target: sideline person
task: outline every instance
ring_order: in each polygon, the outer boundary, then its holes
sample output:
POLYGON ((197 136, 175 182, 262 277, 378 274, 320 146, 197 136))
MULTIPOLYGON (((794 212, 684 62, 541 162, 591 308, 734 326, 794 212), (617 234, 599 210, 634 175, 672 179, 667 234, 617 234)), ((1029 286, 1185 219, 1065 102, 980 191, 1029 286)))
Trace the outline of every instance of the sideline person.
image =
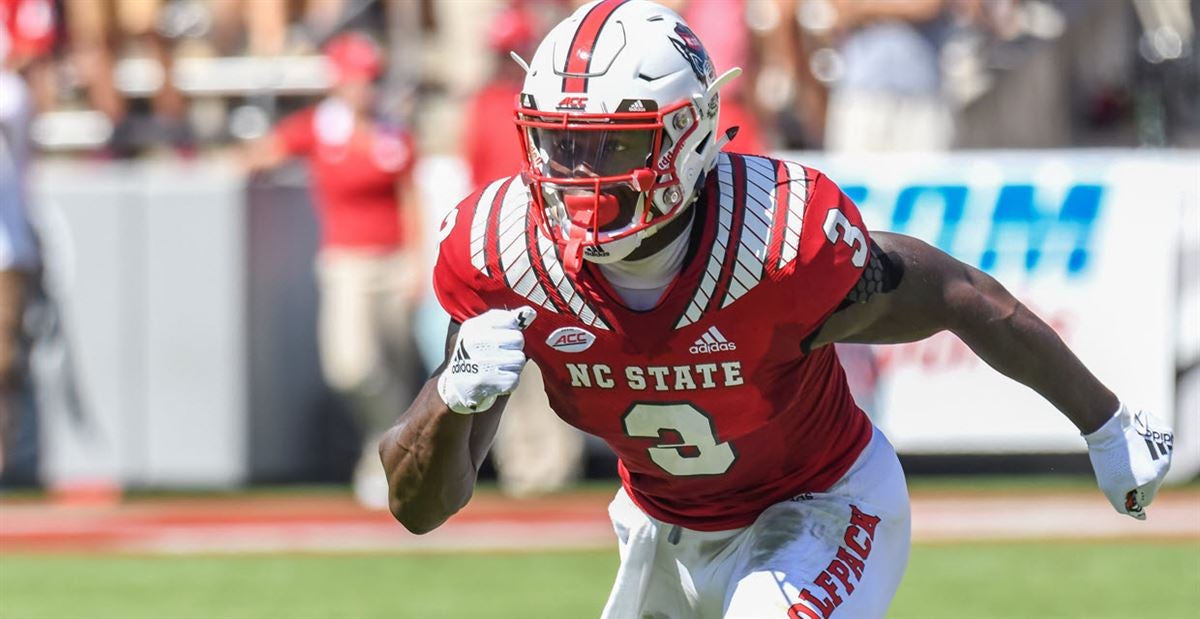
POLYGON ((354 475, 355 494, 362 505, 382 509, 386 507, 387 483, 374 451, 379 437, 393 420, 395 408, 412 397, 418 357, 411 330, 413 309, 421 294, 422 225, 413 170, 416 157, 413 137, 401 128, 387 125, 375 118, 376 81, 383 73, 383 58, 377 46, 362 33, 341 34, 326 46, 326 54, 335 78, 329 97, 282 120, 271 134, 250 146, 246 157, 251 170, 273 167, 292 157, 303 157, 309 164, 321 233, 321 246, 316 266, 319 295, 318 341, 322 371, 328 384, 347 400, 364 436, 364 450, 354 475))

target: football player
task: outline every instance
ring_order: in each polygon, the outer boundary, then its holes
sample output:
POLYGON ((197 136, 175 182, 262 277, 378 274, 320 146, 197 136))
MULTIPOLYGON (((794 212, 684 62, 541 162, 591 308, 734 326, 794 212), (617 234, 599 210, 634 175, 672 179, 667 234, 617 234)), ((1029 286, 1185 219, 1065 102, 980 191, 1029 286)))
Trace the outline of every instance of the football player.
POLYGON ((445 363, 381 442, 380 452, 389 475, 391 511, 413 533, 431 531, 467 503, 503 408, 528 358, 540 366, 551 405, 564 420, 603 439, 617 453, 622 487, 609 508, 622 560, 604 617, 883 617, 900 581, 910 549, 910 512, 904 477, 892 446, 856 406, 831 343, 906 343, 949 329, 995 369, 1041 393, 1084 433, 1100 487, 1117 511, 1142 519, 1170 463, 1171 430, 1145 413, 1130 410, 1086 369, 1050 328, 992 278, 911 237, 865 229, 855 205, 822 173, 789 161, 720 152, 730 136, 717 134, 720 89, 738 70, 717 75, 699 40, 677 14, 646 0, 604 0, 583 6, 549 33, 529 62, 515 117, 527 162, 523 174, 493 182, 451 211, 443 222, 434 289, 452 318, 445 363))

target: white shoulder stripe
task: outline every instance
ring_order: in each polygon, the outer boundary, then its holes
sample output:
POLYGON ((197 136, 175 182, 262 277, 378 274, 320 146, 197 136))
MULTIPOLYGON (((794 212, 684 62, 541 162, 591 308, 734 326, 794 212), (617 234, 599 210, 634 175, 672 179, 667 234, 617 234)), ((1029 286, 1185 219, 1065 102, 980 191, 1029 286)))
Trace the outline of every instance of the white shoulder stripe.
POLYGON ((486 258, 485 244, 487 233, 487 221, 497 192, 507 179, 498 179, 484 189, 475 207, 471 225, 470 248, 472 265, 479 271, 489 276, 486 258))
POLYGON ((538 279, 531 262, 525 236, 529 211, 528 196, 522 184, 515 189, 511 183, 509 189, 502 201, 499 222, 499 238, 500 262, 506 282, 513 291, 539 306, 552 312, 556 311, 538 279))
POLYGON ((515 292, 541 308, 554 313, 560 312, 551 300, 549 292, 538 277, 532 261, 537 260, 572 313, 576 314, 583 323, 591 327, 605 330, 609 328, 576 290, 566 276, 558 259, 553 242, 535 231, 537 247, 535 255, 530 252, 528 236, 529 232, 530 201, 528 191, 524 185, 513 183, 509 187, 500 207, 498 231, 499 239, 500 263, 506 283, 515 292))
POLYGON ((746 180, 744 191, 744 212, 735 264, 727 292, 720 307, 727 307, 759 283, 763 275, 773 214, 775 183, 775 172, 769 160, 759 157, 745 156, 746 180))
POLYGON ((795 163, 785 162, 790 180, 787 199, 787 212, 779 214, 786 217, 779 261, 777 269, 781 270, 797 258, 800 241, 800 237, 808 188, 805 168, 795 163))
POLYGON ((558 258, 553 242, 539 234, 538 239, 538 245, 541 261, 548 277, 570 309, 583 323, 592 327, 608 331, 608 326, 601 320, 595 311, 576 290, 566 275, 558 258))
POLYGON ((715 290, 723 265, 730 236, 730 231, 734 206, 734 191, 730 155, 721 152, 718 159, 717 169, 719 193, 719 210, 716 237, 698 288, 687 309, 676 325, 676 329, 689 325, 699 319, 715 290))
POLYGON ((755 157, 746 157, 747 182, 745 223, 749 230, 761 244, 761 250, 757 252, 761 259, 765 259, 767 243, 771 228, 775 197, 775 171, 769 161, 755 157))

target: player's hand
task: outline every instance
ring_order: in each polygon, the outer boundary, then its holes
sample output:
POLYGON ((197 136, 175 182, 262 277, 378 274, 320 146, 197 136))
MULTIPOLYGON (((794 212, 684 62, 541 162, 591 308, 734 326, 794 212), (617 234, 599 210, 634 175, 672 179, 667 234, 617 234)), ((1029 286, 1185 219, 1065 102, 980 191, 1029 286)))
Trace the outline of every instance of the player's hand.
POLYGON ((438 393, 450 409, 460 414, 472 414, 490 409, 498 396, 510 393, 515 389, 527 358, 523 351, 524 339, 522 332, 536 317, 535 311, 527 305, 514 310, 491 310, 466 321, 461 325, 450 360, 437 382, 438 393))
POLYGON ((1120 410, 1098 430, 1084 436, 1089 448, 1089 456, 1100 488, 1118 512, 1142 520, 1146 518, 1145 509, 1154 498, 1169 468, 1173 449, 1173 433, 1171 427, 1144 410, 1133 414, 1122 404, 1120 410))

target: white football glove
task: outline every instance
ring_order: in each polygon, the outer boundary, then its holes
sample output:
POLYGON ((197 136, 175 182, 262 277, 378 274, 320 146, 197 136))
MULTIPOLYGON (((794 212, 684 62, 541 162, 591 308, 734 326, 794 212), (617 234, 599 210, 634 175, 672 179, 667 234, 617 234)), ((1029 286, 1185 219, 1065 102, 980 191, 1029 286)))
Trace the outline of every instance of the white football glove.
POLYGON ((1173 433, 1170 426, 1143 410, 1134 415, 1122 404, 1117 413, 1095 432, 1084 435, 1089 451, 1089 456, 1100 488, 1117 511, 1140 520, 1146 519, 1145 509, 1154 498, 1169 468, 1173 447, 1173 433))
POLYGON ((462 322, 450 361, 438 379, 438 393, 450 409, 459 414, 472 414, 488 410, 494 404, 496 397, 510 393, 515 389, 527 358, 523 351, 524 339, 522 331, 537 315, 531 307, 525 306, 514 310, 491 310, 462 322))

